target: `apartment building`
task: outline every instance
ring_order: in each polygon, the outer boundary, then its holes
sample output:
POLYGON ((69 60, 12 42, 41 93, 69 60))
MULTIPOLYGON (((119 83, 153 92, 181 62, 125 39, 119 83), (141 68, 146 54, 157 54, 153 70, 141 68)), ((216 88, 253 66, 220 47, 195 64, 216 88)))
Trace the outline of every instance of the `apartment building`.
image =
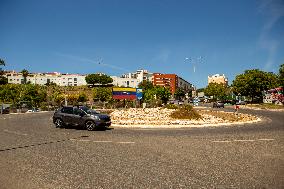
POLYGON ((136 78, 126 78, 115 76, 110 76, 113 80, 112 84, 114 85, 112 86, 123 87, 127 87, 138 88, 139 83, 140 83, 138 79, 136 78))
POLYGON ((139 70, 135 71, 137 72, 124 74, 120 77, 123 78, 130 78, 137 79, 138 83, 142 82, 143 81, 152 81, 153 73, 148 72, 148 70, 140 69, 139 70))
MULTIPOLYGON (((51 73, 31 73, 27 76, 26 81, 29 83, 33 84, 44 85, 48 83, 54 83, 60 86, 75 86, 86 85, 85 76, 86 75, 74 74, 61 74, 57 72, 53 72, 51 73)), ((23 84, 24 82, 24 78, 22 74, 23 73, 12 72, 5 74, 8 79, 8 83, 19 84, 23 84)))
POLYGON ((158 86, 169 87, 172 94, 174 94, 177 89, 179 88, 183 89, 187 92, 192 90, 193 85, 182 78, 175 74, 170 74, 154 73, 153 76, 153 84, 158 86))
POLYGON ((226 87, 228 84, 228 80, 224 74, 220 75, 221 74, 214 74, 216 75, 208 76, 208 86, 211 82, 212 83, 224 84, 226 87))

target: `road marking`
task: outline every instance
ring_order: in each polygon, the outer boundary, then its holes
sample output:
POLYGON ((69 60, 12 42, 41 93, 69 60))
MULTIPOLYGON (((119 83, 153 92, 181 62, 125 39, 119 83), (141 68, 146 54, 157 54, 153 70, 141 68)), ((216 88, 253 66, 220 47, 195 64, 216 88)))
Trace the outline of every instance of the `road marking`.
POLYGON ((85 142, 91 142, 91 140, 81 139, 76 141, 85 142))
POLYGON ((19 135, 23 136, 27 136, 28 134, 15 131, 11 131, 4 129, 6 130, 2 130, 7 133, 19 135))
POLYGON ((256 140, 232 140, 235 142, 254 142, 256 140))
POLYGON ((257 140, 264 141, 274 141, 276 139, 259 139, 257 140))
POLYGON ((123 144, 134 144, 136 142, 118 142, 116 143, 123 144))
POLYGON ((111 143, 113 141, 94 141, 92 142, 99 143, 111 143))
POLYGON ((225 140, 223 141, 213 141, 211 142, 218 143, 228 143, 232 141, 225 140))

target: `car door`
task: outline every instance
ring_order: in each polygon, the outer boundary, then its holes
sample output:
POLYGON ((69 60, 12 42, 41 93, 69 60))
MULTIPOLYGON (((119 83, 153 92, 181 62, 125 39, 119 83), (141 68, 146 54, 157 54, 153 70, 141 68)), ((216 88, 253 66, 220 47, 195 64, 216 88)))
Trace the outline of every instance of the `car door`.
POLYGON ((63 116, 62 118, 65 124, 72 124, 73 111, 73 107, 64 107, 62 111, 63 115, 63 116))
POLYGON ((73 121, 74 125, 82 125, 84 124, 84 120, 83 115, 86 113, 84 112, 80 109, 78 107, 74 107, 73 112, 74 113, 73 117, 73 121))

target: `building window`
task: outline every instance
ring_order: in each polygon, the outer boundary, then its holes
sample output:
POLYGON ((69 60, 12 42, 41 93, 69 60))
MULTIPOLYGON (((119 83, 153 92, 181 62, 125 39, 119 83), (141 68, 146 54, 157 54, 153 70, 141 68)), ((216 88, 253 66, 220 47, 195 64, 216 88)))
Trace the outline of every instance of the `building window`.
POLYGON ((74 81, 77 81, 77 78, 74 78, 74 81))

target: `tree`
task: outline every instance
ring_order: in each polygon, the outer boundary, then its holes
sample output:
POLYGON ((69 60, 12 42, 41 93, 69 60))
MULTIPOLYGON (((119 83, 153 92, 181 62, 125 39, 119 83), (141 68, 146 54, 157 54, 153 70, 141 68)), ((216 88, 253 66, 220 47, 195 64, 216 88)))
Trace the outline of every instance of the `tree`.
POLYGON ((154 88, 154 86, 152 82, 148 81, 143 81, 138 84, 138 88, 142 88, 143 90, 143 91, 154 88))
POLYGON ((110 83, 114 82, 113 81, 113 79, 109 76, 102 74, 90 74, 86 76, 85 79, 87 83, 92 85, 99 84, 104 85, 110 83))
POLYGON ((96 99, 101 101, 103 102, 108 101, 112 99, 112 89, 107 87, 97 87, 93 89, 93 97, 95 101, 96 99))
POLYGON ((237 75, 232 85, 233 89, 233 92, 238 95, 239 94, 243 96, 248 96, 250 97, 252 102, 254 102, 255 98, 258 97, 261 102, 262 100, 262 92, 269 89, 274 88, 278 86, 278 80, 276 75, 272 73, 268 72, 265 72, 257 69, 254 69, 250 70, 246 70, 243 74, 237 75))
POLYGON ((162 102, 162 103, 166 104, 169 99, 171 95, 171 93, 169 89, 169 88, 158 86, 156 86, 155 89, 158 100, 159 98, 162 102))
POLYGON ((171 95, 169 88, 167 88, 159 86, 155 86, 152 88, 148 88, 147 90, 143 91, 143 94, 145 102, 154 102, 158 100, 159 100, 163 103, 167 103, 171 95))
POLYGON ((88 99, 86 94, 82 92, 81 92, 78 97, 78 102, 86 102, 88 99))
POLYGON ((204 90, 205 95, 208 96, 213 96, 213 99, 217 99, 221 100, 219 99, 224 99, 226 95, 226 88, 223 84, 213 83, 209 83, 209 84, 204 90))
POLYGON ((283 88, 284 86, 284 64, 280 65, 278 77, 279 79, 279 83, 283 88))
POLYGON ((24 68, 21 72, 24 78, 24 84, 28 83, 27 82, 27 77, 29 74, 28 70, 25 69, 24 68))
POLYGON ((185 92, 182 88, 178 88, 175 93, 174 95, 177 100, 182 100, 180 99, 184 98, 186 93, 185 92))
MULTIPOLYGON (((3 72, 2 68, 0 68, 0 85, 3 85, 8 83, 8 79, 2 75, 4 75, 4 70, 3 72)), ((5 66, 5 61, 1 59, 0 60, 0 66, 5 66)))
POLYGON ((2 59, 0 59, 0 65, 3 66, 1 65, 5 66, 5 61, 2 59))

